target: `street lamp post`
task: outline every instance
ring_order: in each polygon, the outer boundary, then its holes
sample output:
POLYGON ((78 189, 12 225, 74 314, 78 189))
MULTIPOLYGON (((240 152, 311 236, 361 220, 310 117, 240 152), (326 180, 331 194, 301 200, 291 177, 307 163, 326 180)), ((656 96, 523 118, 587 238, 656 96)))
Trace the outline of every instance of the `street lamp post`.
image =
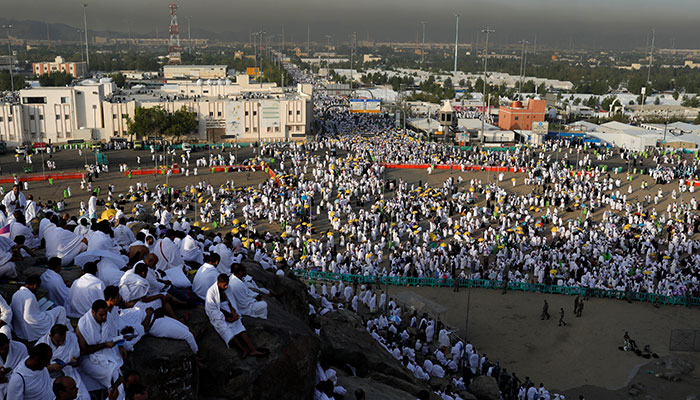
POLYGON ((86 61, 86 65, 88 72, 90 67, 89 60, 89 53, 88 32, 87 21, 86 10, 88 5, 87 3, 83 3, 84 24, 85 36, 85 43, 86 61))
POLYGON ((522 85, 524 77, 525 67, 524 54, 525 56, 525 46, 530 43, 529 42, 525 40, 521 40, 520 43, 522 44, 521 55, 520 75, 519 80, 519 97, 522 97, 522 85))
POLYGON ((11 85, 11 90, 12 96, 14 99, 14 91, 13 68, 13 63, 12 59, 13 59, 12 55, 10 37, 10 30, 13 26, 10 24, 6 25, 2 26, 7 29, 8 54, 9 60, 10 81, 11 85))
POLYGON ((488 53, 488 48, 489 34, 496 31, 491 29, 487 28, 481 31, 486 34, 485 44, 484 59, 484 71, 482 101, 483 99, 482 122, 482 126, 480 142, 483 143, 485 138, 485 122, 487 109, 488 105, 486 102, 487 73, 488 53))

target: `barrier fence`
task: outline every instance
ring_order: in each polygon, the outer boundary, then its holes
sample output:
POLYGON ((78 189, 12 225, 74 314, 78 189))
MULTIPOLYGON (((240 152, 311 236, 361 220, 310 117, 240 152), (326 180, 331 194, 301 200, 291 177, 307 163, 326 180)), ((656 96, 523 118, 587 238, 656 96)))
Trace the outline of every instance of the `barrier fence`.
MULTIPOLYGON (((454 287, 455 279, 427 278, 386 276, 345 274, 296 269, 292 271, 296 276, 301 278, 363 284, 375 284, 401 286, 454 287)), ((593 297, 621 299, 662 304, 679 305, 687 305, 688 298, 684 296, 667 296, 650 293, 630 292, 608 289, 589 289, 589 295, 593 297)), ((520 282, 508 282, 508 289, 512 291, 535 292, 546 294, 578 295, 585 296, 587 289, 583 287, 572 287, 555 285, 535 284, 520 282)), ((467 287, 491 289, 503 289, 503 281, 493 281, 485 279, 458 279, 459 287, 467 287)), ((690 297, 690 306, 700 306, 700 297, 690 297)))

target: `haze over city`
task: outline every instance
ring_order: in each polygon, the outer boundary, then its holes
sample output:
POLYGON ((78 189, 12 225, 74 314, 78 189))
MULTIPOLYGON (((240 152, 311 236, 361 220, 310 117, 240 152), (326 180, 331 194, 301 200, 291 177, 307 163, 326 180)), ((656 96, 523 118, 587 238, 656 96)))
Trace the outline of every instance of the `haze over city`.
MULTIPOLYGON (((276 33, 284 27, 287 40, 306 41, 307 25, 311 27, 311 40, 326 43, 325 35, 333 35, 332 41, 346 42, 350 32, 357 32, 358 38, 376 41, 415 41, 422 21, 426 21, 426 40, 448 42, 454 39, 454 13, 461 13, 460 32, 462 43, 475 40, 478 31, 488 25, 499 32, 492 39, 495 45, 515 43, 522 38, 532 39, 536 34, 539 43, 555 47, 642 48, 648 44, 648 34, 652 27, 657 28, 657 42, 660 47, 681 48, 700 47, 700 27, 696 24, 700 13, 700 3, 691 0, 649 1, 626 0, 610 1, 599 0, 577 1, 527 0, 514 2, 501 0, 461 2, 453 1, 379 0, 335 1, 301 0, 282 2, 271 0, 252 1, 190 0, 178 2, 182 33, 189 17, 194 35, 209 33, 223 34, 227 40, 247 41, 250 32, 261 29, 276 33)), ((168 0, 123 0, 119 1, 89 1, 88 14, 92 30, 126 32, 131 28, 133 35, 165 35, 169 20, 167 14, 168 0)), ((72 0, 36 0, 32 1, 2 0, 2 19, 47 21, 79 27, 82 22, 81 2, 72 0)))

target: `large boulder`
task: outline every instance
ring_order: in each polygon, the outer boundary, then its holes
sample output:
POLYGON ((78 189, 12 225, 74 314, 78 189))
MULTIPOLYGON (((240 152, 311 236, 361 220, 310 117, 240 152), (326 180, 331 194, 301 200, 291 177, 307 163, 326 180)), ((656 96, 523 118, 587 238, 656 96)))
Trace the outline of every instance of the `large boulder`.
MULTIPOLYGON (((317 359, 320 347, 318 338, 306 323, 287 312, 276 301, 268 301, 268 320, 243 317, 243 323, 251 340, 256 347, 269 349, 270 355, 263 358, 249 357, 245 359, 240 358, 236 349, 229 349, 213 328, 206 322, 207 336, 200 346, 200 353, 208 367, 200 372, 200 392, 203 397, 244 400, 257 400, 289 398, 309 399, 313 397, 317 359)), ((195 311, 192 316, 194 323, 202 317, 195 311)))
POLYGON ((500 391, 496 379, 492 377, 488 376, 481 375, 474 378, 470 384, 468 390, 479 400, 500 400, 500 391))
POLYGON ((357 375, 363 377, 372 372, 380 372, 385 375, 392 376, 411 383, 415 383, 413 376, 399 361, 394 358, 364 329, 360 317, 346 310, 338 310, 319 317, 319 322, 321 329, 321 343, 323 354, 331 364, 339 368, 346 368, 347 364, 355 369, 357 375))
POLYGON ((416 400, 416 395, 401 390, 369 378, 363 378, 348 376, 338 376, 338 384, 347 390, 346 399, 354 399, 355 397, 354 393, 358 389, 362 389, 365 393, 367 399, 380 400, 416 400))
POLYGON ((285 310, 299 319, 308 323, 309 317, 309 303, 311 298, 307 290, 307 286, 296 278, 291 272, 283 276, 279 276, 274 273, 266 271, 262 268, 258 262, 244 259, 243 264, 246 268, 246 272, 255 280, 258 285, 266 288, 272 292, 278 295, 277 299, 285 310))
POLYGON ((197 400, 198 384, 200 373, 195 355, 185 341, 157 338, 150 336, 146 336, 137 343, 133 352, 130 352, 125 364, 139 371, 145 384, 150 388, 151 394, 150 399, 157 400, 168 400, 172 399, 191 400, 197 400))

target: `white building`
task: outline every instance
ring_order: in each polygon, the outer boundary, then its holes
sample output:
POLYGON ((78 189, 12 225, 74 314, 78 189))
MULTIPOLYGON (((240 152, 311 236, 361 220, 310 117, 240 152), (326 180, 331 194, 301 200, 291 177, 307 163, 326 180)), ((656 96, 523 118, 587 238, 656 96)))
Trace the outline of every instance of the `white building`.
POLYGON ((33 63, 32 67, 34 75, 50 74, 56 72, 64 72, 71 75, 75 78, 81 77, 87 75, 87 64, 84 62, 66 62, 61 56, 57 56, 53 62, 50 61, 33 63))
POLYGON ((182 79, 194 80, 201 79, 222 79, 226 78, 227 70, 227 65, 163 65, 163 76, 165 80, 182 79))
MULTIPOLYGON (((142 86, 136 86, 128 91, 118 91, 110 79, 104 79, 99 82, 86 81, 79 85, 68 87, 45 87, 20 90, 20 104, 0 104, 0 140, 4 140, 11 146, 32 142, 65 143, 71 140, 96 140, 105 142, 113 138, 131 138, 126 121, 134 116, 137 107, 151 108, 159 106, 170 112, 184 108, 195 114, 198 124, 198 131, 186 139, 192 141, 219 141, 228 139, 243 142, 282 140, 304 140, 310 132, 313 119, 313 108, 311 102, 312 84, 299 84, 296 91, 287 91, 269 84, 254 89, 234 84, 222 85, 212 83, 167 85, 160 89, 147 90, 142 86)), ((248 80, 240 77, 241 82, 248 80)))

